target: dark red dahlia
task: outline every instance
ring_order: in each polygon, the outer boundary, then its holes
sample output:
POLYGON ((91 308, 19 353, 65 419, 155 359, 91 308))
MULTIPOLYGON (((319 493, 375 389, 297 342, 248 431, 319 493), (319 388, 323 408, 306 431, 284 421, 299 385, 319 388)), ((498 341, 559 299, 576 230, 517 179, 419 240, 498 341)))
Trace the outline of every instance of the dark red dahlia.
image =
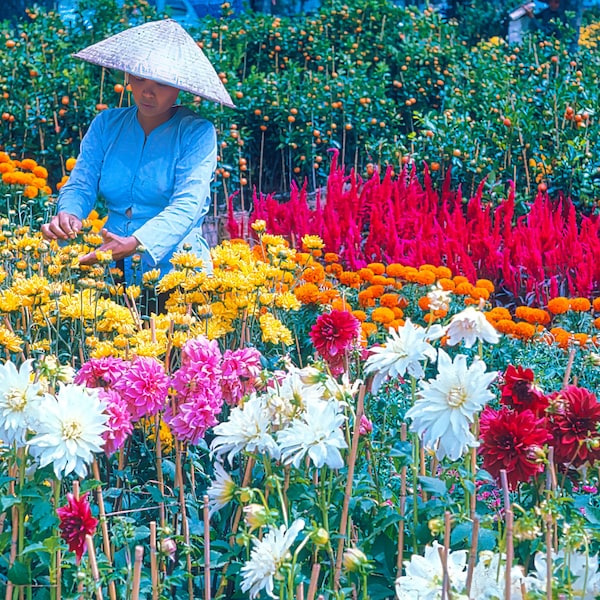
POLYGON ((60 520, 59 527, 62 539, 66 541, 70 551, 75 552, 77 563, 80 562, 86 547, 86 535, 92 535, 99 521, 92 516, 89 502, 87 500, 88 493, 82 494, 77 500, 72 493, 67 493, 67 505, 57 508, 57 513, 60 520))
POLYGON ((548 405, 548 399, 534 384, 534 374, 532 370, 518 366, 509 365, 504 375, 504 384, 501 390, 501 401, 503 405, 518 411, 529 409, 539 416, 544 412, 548 405))
POLYGON ((504 407, 497 411, 487 406, 480 416, 480 433, 481 443, 479 451, 483 458, 483 466, 494 478, 499 478, 501 469, 506 469, 509 486, 513 489, 521 482, 529 481, 533 477, 544 470, 543 453, 543 446, 552 438, 546 429, 546 420, 538 417, 530 410, 517 411, 504 407))
POLYGON ((594 394, 586 389, 572 385, 550 396, 549 421, 549 428, 553 437, 554 455, 555 463, 569 464, 576 468, 585 464, 600 460, 600 432, 598 428, 600 424, 600 404, 594 394))
POLYGON ((318 317, 310 332, 310 336, 317 351, 327 362, 335 375, 343 371, 343 359, 345 354, 358 339, 361 331, 360 321, 349 312, 334 310, 318 317))

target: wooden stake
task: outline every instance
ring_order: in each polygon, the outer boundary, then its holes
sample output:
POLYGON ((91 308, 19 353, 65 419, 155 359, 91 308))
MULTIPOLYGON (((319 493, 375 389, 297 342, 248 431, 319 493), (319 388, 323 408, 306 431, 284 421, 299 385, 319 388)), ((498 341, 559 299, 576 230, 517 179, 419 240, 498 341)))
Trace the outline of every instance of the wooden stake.
POLYGON ((505 511, 505 520, 506 534, 505 538, 506 542, 506 553, 505 576, 505 592, 504 596, 505 600, 511 600, 512 574, 512 568, 514 555, 513 534, 513 512, 510 508, 505 511))
POLYGON ((150 521, 150 552, 151 574, 152 596, 152 600, 158 600, 159 596, 159 583, 157 557, 157 534, 156 521, 150 521))
POLYGON ((89 534, 87 534, 85 539, 88 553, 88 558, 95 586, 95 593, 97 600, 103 600, 102 589, 100 583, 100 578, 98 569, 97 564, 94 544, 92 536, 89 534))
POLYGON ((132 590, 131 600, 139 600, 140 583, 141 575, 142 561, 143 563, 144 547, 142 546, 135 546, 135 555, 132 590))
POLYGON ((343 553, 347 528, 350 501, 352 494, 353 477, 360 435, 360 421, 364 411, 364 399, 366 388, 363 383, 360 387, 357 404, 350 456, 348 460, 348 470, 341 517, 340 524, 339 539, 337 551, 334 579, 334 587, 335 591, 339 591, 339 582, 341 575, 343 553))
POLYGON ((307 596, 307 600, 314 600, 317 588, 319 575, 321 566, 320 563, 314 563, 312 567, 311 573, 311 577, 308 590, 307 596))
POLYGON ((209 504, 209 496, 204 494, 203 499, 204 504, 203 508, 204 530, 204 577, 205 581, 204 600, 211 600, 211 582, 210 559, 210 527, 209 504))
MULTIPOLYGON (((404 523, 407 491, 406 479, 407 473, 407 467, 403 466, 401 469, 401 480, 400 503, 399 507, 401 519, 399 525, 397 548, 397 577, 402 576, 403 562, 404 530, 405 522, 404 523)), ((401 428, 401 441, 406 443, 407 435, 407 428, 406 423, 402 423, 401 428)))
POLYGON ((477 558, 478 542, 479 520, 476 516, 473 519, 473 526, 471 540, 471 546, 469 554, 469 558, 466 582, 466 593, 470 598, 470 593, 474 570, 477 558))

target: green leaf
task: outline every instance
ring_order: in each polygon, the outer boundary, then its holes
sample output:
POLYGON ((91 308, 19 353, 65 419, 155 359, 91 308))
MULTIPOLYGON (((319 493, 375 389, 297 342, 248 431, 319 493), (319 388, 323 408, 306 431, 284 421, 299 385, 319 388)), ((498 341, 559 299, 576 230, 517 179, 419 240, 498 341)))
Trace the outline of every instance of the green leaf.
POLYGON ((31 577, 30 566, 20 561, 16 561, 10 568, 7 575, 10 582, 16 585, 26 585, 32 582, 31 577))
POLYGON ((446 482, 437 478, 425 476, 419 476, 418 480, 422 487, 424 491, 430 492, 438 496, 445 496, 447 493, 446 482))

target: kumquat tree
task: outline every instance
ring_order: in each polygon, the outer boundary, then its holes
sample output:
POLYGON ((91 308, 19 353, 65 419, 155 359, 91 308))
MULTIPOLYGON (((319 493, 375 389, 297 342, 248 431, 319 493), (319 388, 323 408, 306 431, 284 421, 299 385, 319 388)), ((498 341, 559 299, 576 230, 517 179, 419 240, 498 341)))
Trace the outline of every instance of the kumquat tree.
POLYGON ((124 283, 111 252, 98 251, 94 266, 79 260, 102 245, 106 214, 101 205, 84 219, 82 229, 68 241, 46 239, 39 228, 55 214, 58 194, 77 164, 80 141, 95 114, 133 101, 121 75, 71 58, 74 51, 133 25, 162 18, 153 5, 82 1, 71 19, 32 6, 17 23, 2 22, 0 47, 0 598, 7 600, 128 599, 527 600, 600 599, 600 400, 600 223, 598 215, 598 53, 593 9, 585 14, 575 51, 569 29, 550 37, 534 32, 506 42, 497 12, 484 24, 468 10, 451 18, 434 8, 400 7, 383 0, 324 2, 318 11, 293 17, 236 11, 226 2, 220 18, 206 17, 189 29, 215 65, 237 108, 210 105, 192 96, 183 99, 216 123, 219 150, 210 211, 204 223, 213 271, 192 251, 175 252, 170 272, 140 271, 144 247, 135 250, 132 280, 124 283))

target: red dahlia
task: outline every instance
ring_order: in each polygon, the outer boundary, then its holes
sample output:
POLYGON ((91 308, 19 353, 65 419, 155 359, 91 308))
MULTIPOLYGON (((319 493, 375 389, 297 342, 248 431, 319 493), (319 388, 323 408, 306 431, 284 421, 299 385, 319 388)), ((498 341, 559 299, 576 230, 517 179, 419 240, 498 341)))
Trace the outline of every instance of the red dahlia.
POLYGON ((310 332, 310 336, 317 351, 329 365, 334 375, 343 372, 343 361, 345 353, 356 343, 360 334, 360 321, 349 312, 333 310, 318 317, 310 332))
POLYGON ((534 385, 534 374, 532 370, 518 366, 509 365, 504 375, 504 384, 501 390, 501 401, 505 406, 520 411, 527 409, 532 411, 539 416, 544 412, 548 405, 548 400, 544 394, 534 385))
POLYGON ((506 469, 509 486, 513 489, 521 482, 527 481, 544 470, 544 463, 540 458, 543 452, 543 445, 552 438, 546 429, 546 422, 544 418, 539 418, 530 410, 524 410, 520 412, 504 407, 497 411, 487 406, 480 416, 480 430, 481 444, 479 452, 483 457, 483 466, 494 478, 499 478, 501 469, 506 469))
POLYGON ((75 552, 77 561, 79 563, 85 550, 86 544, 86 535, 92 535, 99 521, 92 516, 89 502, 87 500, 88 493, 81 495, 77 500, 72 493, 67 493, 67 505, 58 508, 57 513, 60 519, 59 528, 61 533, 61 537, 68 543, 69 550, 75 552))
POLYGON ((600 404, 594 394, 587 389, 574 386, 567 386, 566 388, 552 395, 549 421, 550 429, 554 439, 554 459, 556 463, 569 464, 576 468, 585 464, 600 460, 600 432, 598 428, 600 421, 600 404))

